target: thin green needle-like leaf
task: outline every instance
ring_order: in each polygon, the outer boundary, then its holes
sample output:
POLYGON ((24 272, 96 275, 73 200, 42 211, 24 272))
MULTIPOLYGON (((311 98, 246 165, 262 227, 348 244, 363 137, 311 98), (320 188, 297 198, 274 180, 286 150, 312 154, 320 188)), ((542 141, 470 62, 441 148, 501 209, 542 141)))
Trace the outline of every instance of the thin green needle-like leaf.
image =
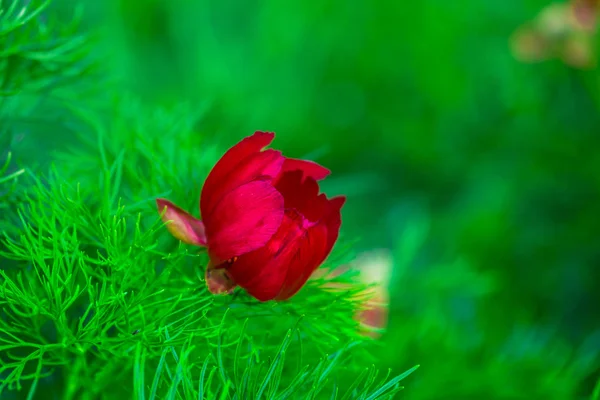
POLYGON ((33 400, 36 392, 37 387, 41 374, 42 367, 43 363, 43 353, 41 353, 39 359, 38 357, 38 362, 35 373, 35 377, 32 383, 29 391, 27 396, 27 400, 33 400))
POLYGON ((279 349, 276 356, 272 362, 257 392, 255 399, 260 400, 267 386, 271 381, 275 372, 279 365, 283 360, 286 350, 289 346, 291 342, 292 336, 292 332, 291 330, 287 332, 284 340, 279 349))
POLYGON ((137 400, 145 400, 145 380, 144 369, 146 361, 146 357, 145 350, 141 342, 138 342, 136 346, 136 354, 134 370, 134 386, 136 394, 137 400))
POLYGON ((171 348, 167 348, 163 349, 154 377, 150 391, 150 395, 149 399, 152 400, 156 399, 158 388, 160 384, 162 377, 162 371, 164 367, 166 360, 166 356, 170 349, 171 348))
POLYGON ((366 400, 375 400, 382 395, 387 391, 391 389, 401 381, 407 377, 421 366, 417 365, 392 379, 372 393, 366 400))

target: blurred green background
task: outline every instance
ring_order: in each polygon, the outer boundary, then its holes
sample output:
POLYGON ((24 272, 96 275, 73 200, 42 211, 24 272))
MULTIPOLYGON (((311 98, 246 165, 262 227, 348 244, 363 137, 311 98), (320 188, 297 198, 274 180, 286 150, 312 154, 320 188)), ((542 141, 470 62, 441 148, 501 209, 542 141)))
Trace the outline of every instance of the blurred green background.
MULTIPOLYGON (((407 382, 401 399, 590 399, 600 374, 600 130, 600 74, 597 69, 580 71, 555 60, 523 65, 512 55, 508 39, 518 26, 533 18, 549 2, 540 0, 507 1, 459 1, 420 0, 415 2, 318 0, 291 1, 251 0, 96 1, 83 1, 83 22, 97 40, 95 50, 117 81, 149 103, 168 107, 183 103, 202 115, 196 129, 224 149, 258 129, 277 132, 275 146, 291 157, 309 157, 334 171, 322 186, 328 194, 346 194, 343 236, 360 238, 357 250, 389 249, 393 256, 389 328, 382 338, 381 365, 399 371, 417 363, 423 365, 407 382)), ((73 15, 73 1, 63 0, 52 5, 67 17, 73 15)), ((60 148, 58 137, 46 137, 48 143, 60 148)), ((88 101, 82 90, 80 101, 88 101)))

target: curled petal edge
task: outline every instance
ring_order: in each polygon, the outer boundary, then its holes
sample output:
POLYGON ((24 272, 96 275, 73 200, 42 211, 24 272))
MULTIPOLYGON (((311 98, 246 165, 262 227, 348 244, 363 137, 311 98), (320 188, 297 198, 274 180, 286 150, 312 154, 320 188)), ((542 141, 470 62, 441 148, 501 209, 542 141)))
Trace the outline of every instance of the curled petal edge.
POLYGON ((204 225, 202 221, 194 217, 190 214, 173 203, 165 199, 160 198, 156 200, 158 211, 161 216, 162 221, 166 223, 167 230, 177 239, 187 244, 205 247, 207 243, 204 225))

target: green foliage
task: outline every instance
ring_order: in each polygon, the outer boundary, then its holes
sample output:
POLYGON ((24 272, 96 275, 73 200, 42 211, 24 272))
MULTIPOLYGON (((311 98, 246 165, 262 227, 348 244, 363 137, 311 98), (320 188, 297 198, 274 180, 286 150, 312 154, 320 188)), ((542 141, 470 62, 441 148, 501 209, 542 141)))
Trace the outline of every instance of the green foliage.
POLYGON ((400 231, 394 253, 395 265, 393 285, 400 289, 393 294, 391 314, 402 318, 393 319, 383 339, 385 345, 410 349, 398 357, 385 352, 378 353, 383 365, 400 365, 410 359, 426 360, 422 369, 411 385, 411 396, 424 399, 439 398, 440 387, 444 387, 445 398, 479 399, 484 398, 511 399, 541 398, 546 399, 590 399, 597 395, 591 395, 593 387, 589 381, 596 382, 600 365, 599 332, 587 332, 581 342, 568 341, 561 333, 560 325, 551 322, 544 324, 532 322, 528 310, 518 308, 519 293, 509 292, 516 298, 514 308, 508 309, 497 301, 505 291, 510 291, 510 284, 502 281, 499 272, 478 270, 464 258, 450 263, 429 263, 423 266, 424 251, 431 240, 431 219, 424 211, 414 211, 400 231))
MULTIPOLYGON (((28 399, 43 398, 50 392, 60 398, 217 399, 283 399, 287 398, 390 399, 401 389, 400 382, 416 368, 395 376, 381 374, 369 352, 374 344, 359 333, 355 316, 366 288, 350 273, 335 279, 353 288, 342 292, 322 290, 323 279, 315 279, 289 302, 259 303, 241 291, 221 298, 208 293, 201 274, 208 256, 174 240, 162 226, 154 199, 166 195, 195 213, 203 180, 223 149, 211 143, 201 131, 203 114, 185 105, 158 107, 144 103, 117 85, 107 85, 102 92, 83 92, 99 75, 86 66, 98 64, 97 56, 88 57, 92 44, 77 26, 60 21, 45 23, 55 14, 48 12, 49 1, 41 4, 13 2, 2 8, 2 23, 4 91, 1 106, 7 154, 0 176, 3 207, 0 282, 0 396, 22 395, 28 399), (50 110, 57 129, 69 132, 44 149, 47 162, 24 156, 16 160, 26 168, 14 169, 11 148, 20 155, 30 149, 40 155, 40 139, 50 139, 43 125, 53 119, 44 116, 35 124, 24 124, 50 110), (18 130, 33 138, 34 145, 19 143, 18 130), (94 96, 82 103, 83 95, 94 96)), ((334 268, 351 257, 350 248, 340 247, 323 268, 334 268)))
MULTIPOLYGON (((76 8, 71 0, 13 1, 0 1, 0 228, 3 234, 1 322, 0 360, 8 365, 0 376, 6 398, 39 397, 51 391, 58 397, 233 398, 237 389, 268 398, 281 398, 289 387, 301 398, 386 398, 401 383, 380 371, 400 373, 416 363, 423 364, 397 399, 598 399, 600 370, 599 270, 598 233, 600 182, 598 68, 580 72, 555 61, 526 65, 513 59, 508 41, 515 28, 534 17, 547 3, 539 0, 516 2, 481 1, 357 2, 306 0, 301 2, 209 0, 158 2, 81 0, 76 8), (358 336, 353 318, 359 299, 343 300, 357 293, 324 293, 315 281, 288 304, 257 304, 241 292, 230 298, 211 298, 201 281, 206 255, 174 241, 159 224, 153 198, 164 195, 197 215, 198 195, 206 174, 225 148, 256 129, 277 131, 276 146, 291 156, 315 159, 334 171, 323 183, 325 193, 348 195, 340 244, 324 268, 336 268, 366 249, 385 248, 394 256, 389 327, 377 344, 358 336), (8 390, 21 376, 22 391, 8 390)), ((353 282, 357 277, 347 273, 337 279, 353 282)))
POLYGON ((77 32, 77 18, 67 24, 55 21, 52 15, 48 16, 46 12, 51 0, 42 1, 17 1, 3 2, 0 6, 0 38, 2 45, 0 56, 0 96, 4 97, 19 94, 33 93, 37 95, 68 83, 86 73, 90 65, 81 63, 87 52, 85 45, 86 38, 77 32))
POLYGON ((63 370, 65 397, 130 397, 134 391, 138 398, 198 398, 200 391, 208 398, 287 398, 292 393, 299 398, 318 398, 319 392, 358 393, 365 398, 387 398, 399 389, 398 382, 402 377, 375 383, 376 369, 370 369, 352 389, 342 384, 332 385, 337 370, 360 373, 360 360, 369 360, 361 349, 366 343, 358 334, 352 318, 357 306, 341 295, 319 289, 317 281, 304 290, 294 302, 262 304, 251 300, 242 294, 234 297, 214 297, 197 278, 198 266, 206 262, 204 255, 192 254, 182 244, 169 251, 163 250, 158 238, 165 235, 157 213, 147 210, 152 224, 145 224, 141 213, 119 204, 112 205, 110 195, 98 206, 87 205, 98 188, 78 183, 70 184, 55 171, 45 179, 36 178, 17 211, 21 229, 18 236, 5 236, 2 258, 15 262, 2 270, 0 332, 3 382, 1 388, 39 390, 40 380, 63 370))
MULTIPOLYGON (((387 398, 399 389, 398 378, 375 384, 376 369, 371 369, 353 389, 339 383, 331 388, 332 376, 337 369, 358 373, 369 357, 364 352, 365 340, 358 335, 356 323, 351 320, 358 306, 348 299, 364 289, 360 286, 343 294, 321 290, 317 280, 303 290, 292 302, 261 304, 241 294, 233 297, 214 297, 198 279, 199 266, 207 262, 205 255, 190 253, 189 249, 167 237, 168 245, 160 243, 166 236, 152 199, 143 199, 138 191, 131 199, 138 201, 130 207, 119 199, 119 189, 131 194, 138 186, 142 176, 128 175, 141 160, 137 157, 117 157, 109 163, 107 153, 101 145, 97 150, 104 165, 99 176, 82 174, 86 167, 72 163, 67 171, 77 171, 83 182, 65 179, 56 168, 46 178, 30 177, 34 182, 25 191, 22 203, 14 212, 19 234, 5 236, 3 258, 14 262, 3 267, 0 293, 3 305, 0 323, 3 388, 21 389, 24 381, 33 380, 29 390, 34 391, 39 385, 38 381, 60 368, 65 379, 65 397, 129 396, 132 392, 131 380, 138 398, 186 398, 201 391, 209 398, 285 398, 292 392, 300 398, 316 398, 320 392, 359 393, 359 398, 387 398), (355 359, 342 363, 349 351, 355 359), (116 379, 124 384, 114 386, 116 379)), ((174 174, 148 174, 165 185, 174 174)), ((171 164, 176 168, 187 168, 188 163, 171 164)), ((136 139, 122 149, 131 149, 136 143, 136 139)), ((91 160, 92 153, 80 160, 91 160)), ((158 148, 152 154, 162 154, 158 148)))

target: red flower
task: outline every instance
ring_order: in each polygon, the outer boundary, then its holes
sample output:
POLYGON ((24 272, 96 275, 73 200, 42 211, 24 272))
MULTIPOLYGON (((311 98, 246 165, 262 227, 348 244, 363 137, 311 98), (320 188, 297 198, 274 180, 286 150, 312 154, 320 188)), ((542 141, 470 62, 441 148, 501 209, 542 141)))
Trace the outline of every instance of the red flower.
POLYGON ((260 301, 289 299, 304 285, 313 272, 327 257, 337 239, 341 222, 340 211, 346 199, 342 196, 329 199, 319 192, 318 181, 329 175, 330 170, 310 161, 287 158, 278 151, 271 149, 263 150, 274 139, 274 133, 257 132, 229 149, 212 169, 203 186, 200 201, 201 221, 165 199, 157 199, 157 204, 165 222, 171 221, 166 228, 178 239, 189 244, 206 247, 210 258, 205 274, 208 289, 214 294, 229 293, 237 286, 244 288, 248 293, 260 301))

